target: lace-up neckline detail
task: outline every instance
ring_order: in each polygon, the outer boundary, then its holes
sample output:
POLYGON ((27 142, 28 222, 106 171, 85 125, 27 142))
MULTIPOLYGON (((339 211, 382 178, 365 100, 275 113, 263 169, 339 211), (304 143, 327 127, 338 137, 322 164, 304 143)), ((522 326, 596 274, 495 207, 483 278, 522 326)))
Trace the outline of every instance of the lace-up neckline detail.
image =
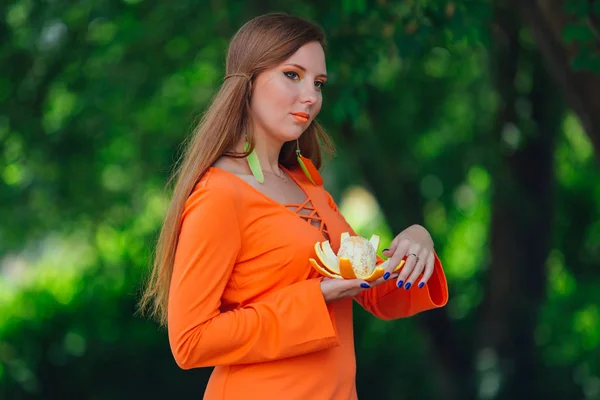
MULTIPOLYGON (((284 170, 295 183, 300 191, 304 194, 304 198, 300 204, 296 203, 287 203, 279 202, 270 197, 262 191, 256 188, 246 181, 235 174, 219 167, 213 167, 214 170, 234 178, 250 190, 260 196, 271 204, 294 214, 314 227, 318 229, 321 234, 326 240, 330 240, 330 235, 324 220, 321 217, 311 200, 310 193, 307 192, 300 181, 295 177, 293 173, 281 166, 281 169, 284 170)), ((294 200, 300 201, 300 193, 296 193, 294 200)))
POLYGON ((289 209, 299 216, 302 219, 319 229, 319 230, 326 239, 329 240, 329 233, 325 224, 325 223, 318 213, 314 206, 313 206, 311 201, 308 197, 300 204, 285 204, 285 207, 289 209))

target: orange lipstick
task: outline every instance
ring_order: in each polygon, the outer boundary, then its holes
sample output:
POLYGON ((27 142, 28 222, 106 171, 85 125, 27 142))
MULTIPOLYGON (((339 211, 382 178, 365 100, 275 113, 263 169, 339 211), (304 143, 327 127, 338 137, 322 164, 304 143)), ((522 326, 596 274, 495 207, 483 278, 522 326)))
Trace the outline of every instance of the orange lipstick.
POLYGON ((295 112, 297 113, 292 113, 292 114, 297 121, 302 123, 306 123, 310 119, 310 115, 306 113, 300 112, 295 112))

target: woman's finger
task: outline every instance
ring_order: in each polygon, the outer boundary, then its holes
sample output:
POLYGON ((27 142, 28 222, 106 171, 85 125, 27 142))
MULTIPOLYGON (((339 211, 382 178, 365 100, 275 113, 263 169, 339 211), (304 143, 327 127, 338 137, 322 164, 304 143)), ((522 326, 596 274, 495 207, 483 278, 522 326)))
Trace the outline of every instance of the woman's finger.
POLYGON ((428 281, 431 277, 434 271, 435 261, 435 255, 433 251, 429 254, 427 261, 423 274, 423 275, 419 284, 419 288, 422 288, 428 281))
POLYGON ((427 249, 423 249, 418 255, 416 264, 408 278, 404 286, 407 291, 413 285, 416 280, 423 272, 426 264, 429 257, 429 252, 427 249))
POLYGON ((372 288, 380 285, 390 280, 391 279, 393 279, 398 276, 398 273, 393 273, 387 280, 382 277, 379 278, 373 281, 369 282, 369 284, 371 287, 372 288))
POLYGON ((404 266, 400 271, 400 275, 398 277, 397 281, 397 285, 399 288, 403 286, 412 271, 418 260, 418 255, 420 251, 421 247, 418 243, 412 243, 408 249, 406 257, 406 262, 404 266))
POLYGON ((411 241, 404 239, 399 241, 396 247, 394 252, 388 260, 388 264, 386 268, 385 267, 384 280, 389 279, 394 270, 400 263, 404 258, 411 245, 411 241))
POLYGON ((349 297, 354 296, 363 291, 370 289, 371 285, 367 282, 361 279, 321 279, 321 290, 327 303, 349 297))
POLYGON ((392 241, 389 246, 388 248, 383 250, 382 253, 384 256, 389 257, 394 254, 401 240, 399 235, 397 235, 392 241))

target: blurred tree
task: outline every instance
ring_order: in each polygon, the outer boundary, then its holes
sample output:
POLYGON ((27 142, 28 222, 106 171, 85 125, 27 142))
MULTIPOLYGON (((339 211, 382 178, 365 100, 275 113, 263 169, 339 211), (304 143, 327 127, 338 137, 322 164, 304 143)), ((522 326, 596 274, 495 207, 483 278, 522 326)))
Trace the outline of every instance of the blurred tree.
POLYGON ((513 5, 518 7, 532 32, 549 68, 570 106, 578 115, 595 148, 596 157, 600 160, 600 98, 597 94, 600 90, 600 19, 600 0, 549 0, 545 1, 529 0, 513 0, 513 5))
POLYGON ((0 398, 148 398, 200 396, 210 369, 181 372, 172 361, 165 332, 149 322, 132 317, 141 275, 147 265, 168 194, 162 190, 186 132, 221 82, 226 45, 236 28, 257 14, 281 9, 318 20, 329 34, 328 80, 321 120, 338 143, 339 153, 326 170, 328 186, 338 199, 350 185, 363 185, 374 195, 387 223, 356 227, 367 235, 376 229, 388 237, 412 223, 424 223, 432 233, 451 285, 451 301, 446 308, 404 321, 378 322, 357 308, 356 332, 359 399, 427 398, 454 399, 536 398, 543 397, 577 398, 598 396, 600 311, 592 299, 600 284, 597 268, 600 257, 600 176, 591 144, 561 99, 578 115, 597 149, 593 90, 596 80, 595 50, 588 31, 548 22, 564 17, 572 23, 584 22, 593 35, 599 2, 568 0, 563 10, 558 2, 492 2, 416 0, 402 2, 347 0, 324 2, 223 2, 100 0, 77 3, 14 0, 0 5, 4 19, 0 21, 0 221, 0 257, 4 278, 0 283, 0 398), (549 50, 575 51, 566 42, 572 39, 587 45, 568 62, 549 50))
POLYGON ((491 228, 491 259, 481 314, 478 350, 491 363, 482 375, 501 381, 500 398, 514 398, 527 393, 532 396, 540 390, 535 386, 544 376, 535 376, 538 356, 534 335, 541 305, 545 296, 547 276, 545 266, 552 244, 552 235, 555 183, 553 154, 564 113, 561 97, 548 77, 537 52, 512 8, 500 0, 495 1, 493 30, 494 44, 495 85, 501 99, 498 108, 494 132, 499 152, 491 164, 494 168, 491 228))

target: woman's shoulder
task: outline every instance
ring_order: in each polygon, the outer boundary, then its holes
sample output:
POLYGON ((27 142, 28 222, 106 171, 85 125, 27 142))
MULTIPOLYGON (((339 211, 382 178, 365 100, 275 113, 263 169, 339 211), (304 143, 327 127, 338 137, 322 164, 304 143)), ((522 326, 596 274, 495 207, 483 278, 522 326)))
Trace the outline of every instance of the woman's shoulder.
POLYGON ((225 206, 234 204, 236 200, 241 198, 240 187, 234 175, 230 172, 216 166, 211 166, 205 172, 195 185, 186 203, 186 208, 190 207, 195 204, 202 203, 209 203, 213 205, 220 205, 225 206))

